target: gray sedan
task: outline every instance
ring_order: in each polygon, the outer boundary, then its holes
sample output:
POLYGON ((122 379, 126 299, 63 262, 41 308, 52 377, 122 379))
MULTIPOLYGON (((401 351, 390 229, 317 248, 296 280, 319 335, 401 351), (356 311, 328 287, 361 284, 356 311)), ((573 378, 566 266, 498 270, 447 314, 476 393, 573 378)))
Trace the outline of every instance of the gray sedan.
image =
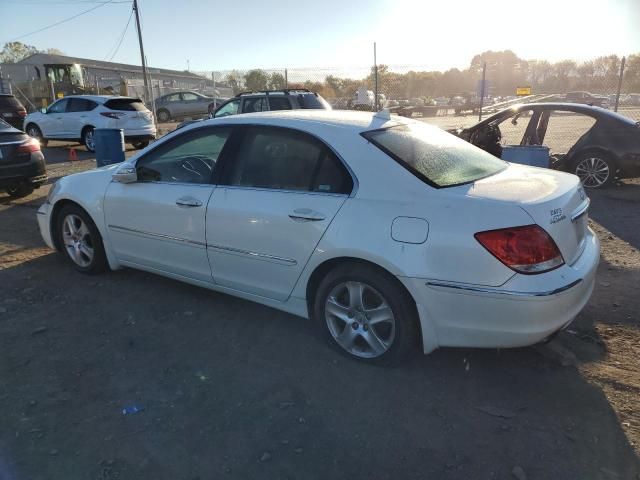
MULTIPOLYGON (((190 91, 184 91, 180 92, 174 92, 155 99, 155 108, 158 119, 158 121, 162 122, 189 117, 205 116, 209 114, 209 105, 214 103, 214 98, 206 96, 196 92, 190 91)), ((222 100, 218 100, 218 104, 222 104, 222 100)))

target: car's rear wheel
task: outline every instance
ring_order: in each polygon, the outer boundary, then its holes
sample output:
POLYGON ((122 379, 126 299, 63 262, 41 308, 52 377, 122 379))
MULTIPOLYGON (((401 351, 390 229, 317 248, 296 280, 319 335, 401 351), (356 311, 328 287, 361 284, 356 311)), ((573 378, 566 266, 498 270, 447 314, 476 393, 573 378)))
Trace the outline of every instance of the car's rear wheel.
POLYGON ((42 132, 38 126, 34 124, 29 124, 27 127, 26 132, 29 136, 38 140, 41 145, 41 146, 46 147, 48 142, 44 138, 42 132))
POLYGON ((107 266, 106 256, 99 231, 90 217, 83 209, 74 205, 66 205, 56 217, 57 222, 55 226, 58 244, 67 258, 71 261, 74 267, 82 273, 98 273, 104 271, 107 266))
POLYGON ((389 365, 400 363, 414 349, 418 334, 418 325, 415 304, 409 295, 396 280, 388 274, 372 266, 355 263, 342 264, 329 272, 319 285, 314 299, 313 310, 315 319, 320 322, 323 333, 329 344, 347 356, 370 363, 389 365))
POLYGON ((574 164, 574 172, 580 179, 585 188, 601 188, 609 186, 613 183, 616 169, 613 161, 608 157, 600 152, 583 154, 574 164))
POLYGON ((95 148, 94 129, 93 127, 86 127, 82 133, 82 142, 83 144, 89 152, 95 152, 95 148))
POLYGON ((7 188, 6 191, 10 197, 15 198, 21 198, 25 197, 29 195, 34 191, 34 187, 32 185, 25 183, 21 183, 7 188))
POLYGON ((140 141, 136 142, 133 142, 132 144, 135 149, 142 149, 148 146, 149 145, 149 141, 140 141))
POLYGON ((171 116, 169 112, 166 110, 162 109, 157 112, 158 120, 160 122, 168 122, 171 120, 171 116))

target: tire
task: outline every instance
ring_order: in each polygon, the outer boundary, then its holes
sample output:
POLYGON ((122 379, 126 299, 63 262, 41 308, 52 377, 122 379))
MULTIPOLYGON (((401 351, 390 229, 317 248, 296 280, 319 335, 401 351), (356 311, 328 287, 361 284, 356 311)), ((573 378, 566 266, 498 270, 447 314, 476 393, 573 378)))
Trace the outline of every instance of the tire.
POLYGON ((321 282, 313 298, 313 319, 318 322, 324 337, 330 346, 347 356, 368 363, 387 366, 399 364, 415 351, 419 335, 417 312, 412 298, 391 275, 373 266, 356 263, 345 263, 330 271, 321 282))
POLYGON ((95 274, 107 270, 107 261, 101 236, 95 224, 87 213, 77 205, 67 205, 62 208, 55 217, 55 233, 58 246, 66 257, 78 271, 87 274, 95 274))
POLYGON ((134 148, 139 150, 144 148, 148 146, 149 145, 149 141, 138 141, 140 142, 136 142, 132 143, 132 144, 134 148))
POLYGON ((573 162, 573 166, 571 172, 578 176, 585 188, 605 188, 611 186, 614 182, 616 170, 615 162, 607 155, 601 152, 588 152, 581 155, 573 162))
POLYGON ((6 191, 11 198, 22 198, 27 196, 34 192, 34 188, 32 185, 25 183, 20 183, 20 184, 7 188, 6 191))
POLYGON ((158 120, 160 122, 164 122, 162 123, 168 122, 171 120, 171 116, 169 112, 167 110, 163 109, 157 112, 158 120))
POLYGON ((41 129, 36 125, 31 123, 27 125, 26 132, 30 137, 35 138, 40 142, 41 146, 46 147, 48 143, 48 141, 47 140, 43 138, 43 135, 41 129))
POLYGON ((94 131, 94 127, 85 127, 82 132, 82 143, 86 148, 90 152, 94 153, 95 151, 94 131))

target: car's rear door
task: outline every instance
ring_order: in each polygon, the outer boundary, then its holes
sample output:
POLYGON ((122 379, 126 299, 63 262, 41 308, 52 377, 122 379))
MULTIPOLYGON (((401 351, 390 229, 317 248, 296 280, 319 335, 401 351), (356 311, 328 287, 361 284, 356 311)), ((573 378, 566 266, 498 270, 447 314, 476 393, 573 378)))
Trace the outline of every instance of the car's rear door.
POLYGON ((226 157, 220 184, 214 191, 208 206, 206 231, 209 256, 215 282, 219 285, 244 292, 278 300, 287 299, 310 256, 327 228, 353 189, 353 180, 346 168, 333 152, 322 142, 308 134, 293 129, 258 126, 250 126, 243 129, 234 155, 226 157))
POLYGON ((213 181, 217 162, 231 133, 231 127, 213 127, 209 126, 187 131, 158 146, 140 158, 136 164, 138 182, 125 184, 113 182, 109 185, 105 197, 105 216, 110 244, 119 261, 126 265, 170 274, 203 282, 212 282, 206 247, 205 220, 207 205, 214 189, 213 181))
POLYGON ((98 105, 93 100, 71 97, 67 105, 63 120, 64 126, 64 134, 72 138, 81 138, 81 133, 84 126, 90 123, 89 112, 98 105))

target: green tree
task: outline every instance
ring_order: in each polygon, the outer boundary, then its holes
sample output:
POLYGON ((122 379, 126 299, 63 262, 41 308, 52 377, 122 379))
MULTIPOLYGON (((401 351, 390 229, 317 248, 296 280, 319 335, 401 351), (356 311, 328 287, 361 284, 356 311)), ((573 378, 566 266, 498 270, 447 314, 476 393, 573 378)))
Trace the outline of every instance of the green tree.
POLYGON ((284 75, 278 72, 275 72, 270 75, 269 80, 269 89, 274 90, 282 89, 286 88, 286 81, 284 75))
POLYGON ((3 48, 0 52, 0 63, 15 63, 33 54, 38 53, 38 50, 33 46, 24 44, 24 43, 15 41, 6 43, 3 48))
POLYGON ((244 76, 244 80, 246 88, 250 90, 265 90, 268 88, 269 76, 264 70, 258 69, 254 69, 247 72, 244 76))
POLYGON ((233 90, 234 95, 240 93, 244 88, 243 78, 241 74, 237 70, 233 70, 225 76, 225 81, 233 90))

